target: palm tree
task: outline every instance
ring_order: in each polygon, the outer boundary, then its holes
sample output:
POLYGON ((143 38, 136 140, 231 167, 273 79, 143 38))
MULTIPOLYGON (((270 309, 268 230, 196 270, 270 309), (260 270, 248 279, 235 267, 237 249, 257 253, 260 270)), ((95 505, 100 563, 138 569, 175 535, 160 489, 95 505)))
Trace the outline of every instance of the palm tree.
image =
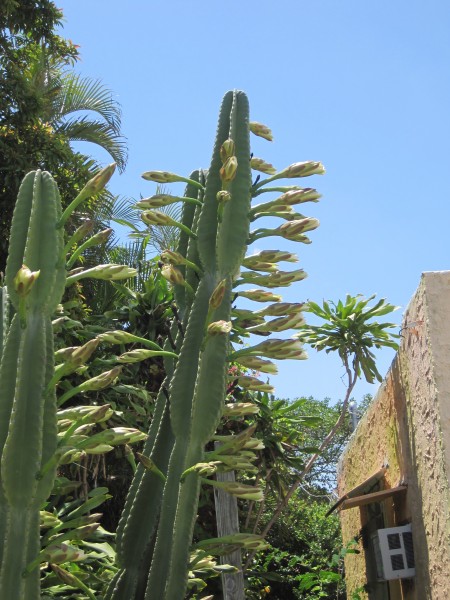
MULTIPOLYGON (((125 139, 121 133, 121 108, 111 92, 99 81, 77 75, 71 70, 72 58, 53 54, 42 44, 24 43, 21 37, 18 42, 0 57, 0 72, 10 78, 8 102, 0 102, 0 272, 5 268, 11 218, 20 183, 27 172, 36 168, 48 170, 54 175, 61 193, 63 205, 69 202, 99 167, 95 160, 71 148, 71 142, 84 141, 94 143, 107 151, 122 172, 126 164, 127 154, 125 139)), ((115 199, 108 191, 90 207, 91 217, 100 210, 99 220, 105 221, 105 214, 111 214, 115 199)))
POLYGON ((49 124, 56 133, 70 142, 83 141, 94 143, 105 149, 116 163, 121 171, 125 168, 127 157, 125 139, 121 134, 121 109, 110 90, 103 85, 101 81, 79 75, 68 69, 63 61, 48 54, 46 48, 42 46, 28 67, 29 89, 39 104, 39 117, 41 122, 49 124), (96 114, 94 118, 86 115, 87 112, 96 114))

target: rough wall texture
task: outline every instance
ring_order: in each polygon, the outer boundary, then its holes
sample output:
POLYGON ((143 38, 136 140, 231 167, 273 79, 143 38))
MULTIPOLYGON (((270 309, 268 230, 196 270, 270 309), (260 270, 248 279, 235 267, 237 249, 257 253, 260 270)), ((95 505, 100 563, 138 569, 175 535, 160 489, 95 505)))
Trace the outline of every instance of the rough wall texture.
MULTIPOLYGON (((388 527, 411 521, 415 548, 416 576, 412 583, 407 581, 391 583, 391 597, 412 600, 448 600, 450 596, 450 494, 449 487, 450 465, 450 272, 423 273, 420 285, 407 310, 403 322, 401 347, 377 395, 353 435, 341 458, 338 476, 338 488, 340 496, 359 484, 385 464, 389 465, 385 478, 385 487, 394 487, 402 482, 408 485, 406 498, 385 500, 385 511, 388 516, 388 527)), ((361 555, 348 555, 346 559, 346 576, 349 593, 366 583, 366 564, 364 552, 361 545, 361 555)), ((359 534, 364 518, 364 508, 352 508, 341 513, 344 542, 359 534)), ((363 592, 360 598, 368 598, 363 592)))

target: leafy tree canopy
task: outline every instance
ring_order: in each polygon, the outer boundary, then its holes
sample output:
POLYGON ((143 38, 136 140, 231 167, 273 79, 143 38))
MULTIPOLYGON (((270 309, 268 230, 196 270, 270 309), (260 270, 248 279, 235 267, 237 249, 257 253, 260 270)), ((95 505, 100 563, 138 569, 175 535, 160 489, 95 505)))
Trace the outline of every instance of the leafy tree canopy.
POLYGON ((120 133, 120 109, 110 93, 100 82, 75 75, 71 70, 78 58, 78 46, 56 34, 56 28, 61 24, 62 12, 49 0, 19 2, 8 0, 0 7, 0 242, 0 271, 4 269, 6 260, 8 235, 14 205, 20 183, 26 173, 32 169, 41 168, 51 172, 57 182, 64 205, 76 195, 98 167, 94 160, 72 150, 70 141, 83 140, 93 142, 107 150, 120 169, 124 168, 126 157, 125 143, 120 133), (86 115, 86 111, 96 115, 98 119, 86 115))

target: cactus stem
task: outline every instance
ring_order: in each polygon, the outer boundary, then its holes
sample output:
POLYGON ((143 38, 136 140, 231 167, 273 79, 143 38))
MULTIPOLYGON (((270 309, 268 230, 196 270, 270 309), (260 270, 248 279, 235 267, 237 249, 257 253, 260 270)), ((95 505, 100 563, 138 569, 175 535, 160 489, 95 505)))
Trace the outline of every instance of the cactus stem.
POLYGON ((21 329, 25 329, 27 325, 27 315, 26 298, 21 298, 19 299, 18 312, 21 329))

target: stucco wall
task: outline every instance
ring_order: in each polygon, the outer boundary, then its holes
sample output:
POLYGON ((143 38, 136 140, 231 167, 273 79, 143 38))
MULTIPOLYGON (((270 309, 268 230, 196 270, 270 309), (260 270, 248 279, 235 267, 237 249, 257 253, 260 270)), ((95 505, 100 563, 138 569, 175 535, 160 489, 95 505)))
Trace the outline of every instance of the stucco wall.
MULTIPOLYGON (((396 501, 395 512, 392 499, 385 501, 387 511, 391 513, 395 524, 410 520, 412 524, 416 563, 416 576, 413 584, 394 584, 396 597, 420 600, 448 600, 450 596, 450 500, 449 485, 450 463, 450 272, 424 273, 420 285, 405 314, 402 329, 401 347, 377 395, 353 435, 341 458, 338 476, 338 490, 340 495, 356 486, 387 463, 389 467, 385 477, 388 488, 403 483, 409 485, 406 497, 402 502, 396 501)), ((348 555, 346 559, 346 577, 349 593, 366 582, 366 569, 364 551, 359 555, 348 555)), ((361 528, 361 509, 355 508, 341 512, 344 542, 358 534, 361 528)))

